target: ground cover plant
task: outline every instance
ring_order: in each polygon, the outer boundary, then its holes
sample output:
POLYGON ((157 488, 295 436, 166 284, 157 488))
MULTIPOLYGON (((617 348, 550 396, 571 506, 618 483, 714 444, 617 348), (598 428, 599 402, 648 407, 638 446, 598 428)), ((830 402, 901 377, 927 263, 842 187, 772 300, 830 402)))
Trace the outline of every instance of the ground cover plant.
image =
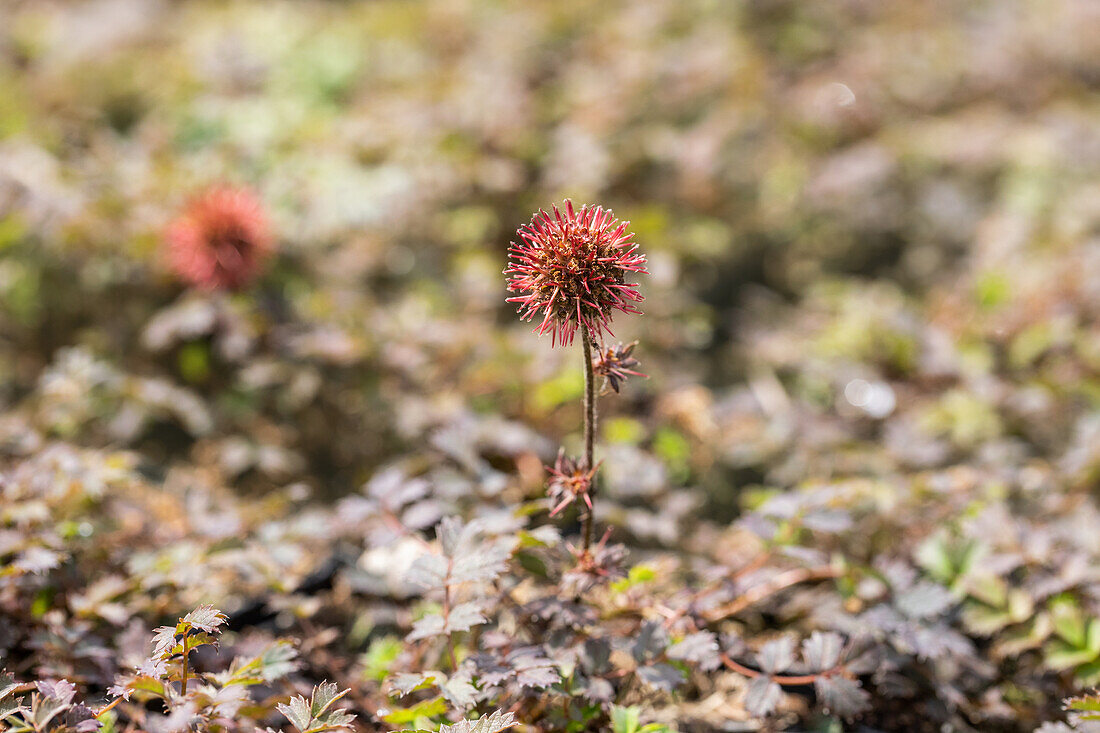
POLYGON ((1100 149, 1096 12, 1088 2, 614 2, 13 0, 0 4, 0 726, 15 731, 532 731, 1088 731, 1100 724, 1100 544, 1096 481, 1100 471, 1100 149))

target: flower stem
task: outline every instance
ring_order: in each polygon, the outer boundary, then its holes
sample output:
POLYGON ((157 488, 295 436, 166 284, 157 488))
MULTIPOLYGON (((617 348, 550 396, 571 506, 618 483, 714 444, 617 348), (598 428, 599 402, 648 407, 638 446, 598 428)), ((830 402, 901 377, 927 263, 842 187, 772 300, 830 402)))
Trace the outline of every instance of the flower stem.
MULTIPOLYGON (((451 584, 448 582, 444 586, 444 596, 442 614, 445 620, 445 623, 449 625, 449 618, 451 610, 451 584)), ((451 668, 452 672, 457 671, 457 661, 453 633, 449 631, 447 633, 447 648, 449 653, 451 668)), ((450 560, 448 565, 453 568, 453 560, 450 560)), ((450 576, 451 570, 448 570, 448 581, 450 576)))
POLYGON ((115 700, 101 708, 101 709, 93 715, 98 718, 104 714, 118 705, 123 699, 122 697, 115 698, 115 700))
MULTIPOLYGON (((585 471, 591 471, 594 467, 594 440, 596 425, 596 409, 595 376, 592 358, 592 348, 590 331, 587 325, 581 323, 585 375, 584 388, 584 403, 585 415, 584 430, 585 452, 585 471)), ((587 551, 590 547, 594 529, 594 508, 589 508, 585 516, 583 550, 587 551)), ((594 473, 589 488, 588 499, 594 499, 596 488, 596 477, 594 473)))

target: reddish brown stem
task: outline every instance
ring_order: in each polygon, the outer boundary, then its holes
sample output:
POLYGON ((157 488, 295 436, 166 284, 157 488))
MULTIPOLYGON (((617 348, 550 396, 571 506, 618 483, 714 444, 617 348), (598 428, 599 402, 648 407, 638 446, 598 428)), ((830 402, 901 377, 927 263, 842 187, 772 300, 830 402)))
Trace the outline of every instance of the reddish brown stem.
POLYGON ((730 602, 705 613, 704 618, 709 622, 714 622, 734 615, 784 589, 803 582, 835 578, 842 574, 842 569, 830 566, 815 568, 797 568, 781 573, 770 581, 749 589, 742 595, 730 602))
MULTIPOLYGON (((595 377, 592 356, 591 334, 587 325, 582 323, 581 327, 582 333, 584 368, 584 408, 585 412, 584 429, 585 455, 585 470, 592 472, 595 465, 594 458, 594 439, 596 427, 596 410, 595 377)), ((589 507, 585 516, 584 529, 583 549, 586 553, 590 547, 594 531, 594 508, 589 507)), ((594 499, 596 490, 596 476, 593 472, 588 491, 588 497, 590 501, 594 499)))
MULTIPOLYGON (((449 582, 450 570, 448 572, 448 582, 444 585, 443 616, 445 620, 445 624, 449 625, 449 617, 451 610, 451 586, 449 582)), ((457 661, 452 631, 447 631, 447 646, 450 658, 451 670, 456 672, 457 668, 457 661)))
POLYGON ((104 714, 118 705, 123 700, 122 696, 115 699, 115 700, 101 708, 100 710, 95 713, 95 717, 98 718, 104 714))
POLYGON ((810 684, 820 677, 826 676, 826 673, 818 673, 803 675, 792 676, 776 675, 768 675, 765 673, 745 666, 737 662, 724 653, 720 653, 720 657, 725 666, 736 672, 750 678, 755 678, 764 676, 781 685, 788 685, 792 686, 810 684))

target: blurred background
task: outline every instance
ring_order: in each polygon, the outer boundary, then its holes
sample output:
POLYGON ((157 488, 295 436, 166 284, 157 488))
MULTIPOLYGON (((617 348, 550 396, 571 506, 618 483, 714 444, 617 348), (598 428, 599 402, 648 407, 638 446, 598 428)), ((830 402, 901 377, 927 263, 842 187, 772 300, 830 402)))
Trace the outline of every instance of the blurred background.
MULTIPOLYGON (((1062 698, 1100 682, 1100 174, 1100 3, 1088 0, 602 0, 388 0, 340 1, 0 0, 0 579, 0 653, 18 674, 65 677, 98 691, 141 655, 151 625, 209 601, 228 613, 235 631, 299 637, 309 679, 346 681, 367 711, 402 644, 398 641, 423 608, 403 574, 441 516, 490 517, 496 526, 576 536, 576 510, 547 520, 544 464, 581 443, 581 349, 552 349, 504 303, 507 244, 535 211, 566 198, 610 207, 630 224, 650 264, 642 316, 619 316, 613 326, 649 374, 601 401, 599 523, 630 548, 631 576, 608 604, 686 608, 717 578, 719 603, 743 596, 739 578, 765 563, 854 568, 835 582, 802 585, 722 624, 748 640, 824 628, 883 641, 884 657, 862 680, 877 702, 867 724, 886 730, 1024 730, 1062 715, 1062 698), (248 286, 234 291, 191 288, 172 264, 166 234, 212 185, 251 188, 266 213, 274 249, 248 286)), ((695 677, 699 690, 661 703, 663 719, 713 731, 748 716, 736 701, 746 678, 714 672, 695 677)))
POLYGON ((0 439, 24 452, 48 438, 138 450, 152 476, 182 461, 239 490, 336 498, 395 460, 422 467, 442 456, 487 492, 502 491, 516 470, 525 491, 538 495, 542 461, 579 438, 580 350, 549 349, 506 306, 503 276, 508 242, 536 209, 564 199, 602 204, 629 221, 651 263, 643 317, 619 317, 617 336, 642 340, 637 353, 648 375, 605 404, 603 431, 612 485, 624 496, 700 486, 692 501, 726 520, 736 516, 744 491, 840 475, 873 475, 946 464, 980 453, 1061 451, 1100 397, 1100 95, 1100 5, 1074 0, 791 2, 787 1, 488 2, 471 0, 328 2, 6 1, 0 9, 0 397, 6 413, 0 439), (277 244, 260 280, 242 293, 205 294, 187 289, 166 265, 164 231, 196 192, 224 183, 251 187, 265 204, 277 244))

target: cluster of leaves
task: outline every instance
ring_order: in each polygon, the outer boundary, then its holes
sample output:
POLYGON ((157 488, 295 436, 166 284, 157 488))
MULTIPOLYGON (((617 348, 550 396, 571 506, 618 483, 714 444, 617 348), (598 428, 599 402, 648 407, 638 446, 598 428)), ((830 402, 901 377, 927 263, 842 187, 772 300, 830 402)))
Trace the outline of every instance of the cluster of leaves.
POLYGON ((1096 214, 1095 31, 1085 2, 912 3, 743 3, 671 0, 577 6, 554 3, 167 3, 114 1, 0 3, 0 549, 0 658, 24 683, 0 682, 5 725, 23 730, 89 727, 115 685, 124 699, 99 719, 114 728, 239 727, 292 726, 491 731, 514 721, 534 730, 719 730, 736 720, 777 729, 838 726, 851 713, 868 730, 1055 730, 1092 724, 1087 696, 1062 724, 1061 699, 1096 684, 1100 661, 1096 479, 1100 474, 1096 214), (599 523, 614 530, 587 569, 564 547, 577 533, 575 506, 550 519, 541 466, 578 444, 576 355, 536 349, 525 327, 504 328, 501 273, 509 233, 538 206, 566 195, 614 206, 649 253, 644 383, 629 385, 601 420, 599 523), (278 250, 253 291, 200 296, 167 277, 158 256, 162 227, 209 175, 252 184, 270 210, 278 250), (227 611, 228 623, 201 612, 160 632, 160 651, 149 656, 147 629, 210 602, 227 611))
POLYGON ((0 671, 0 724, 14 733, 43 733, 48 730, 54 733, 92 733, 100 728, 94 712, 85 705, 74 700, 76 693, 76 687, 65 680, 53 681, 40 681, 31 686, 34 691, 31 696, 29 705, 24 705, 24 699, 17 694, 27 686, 18 684, 10 674, 0 671))

